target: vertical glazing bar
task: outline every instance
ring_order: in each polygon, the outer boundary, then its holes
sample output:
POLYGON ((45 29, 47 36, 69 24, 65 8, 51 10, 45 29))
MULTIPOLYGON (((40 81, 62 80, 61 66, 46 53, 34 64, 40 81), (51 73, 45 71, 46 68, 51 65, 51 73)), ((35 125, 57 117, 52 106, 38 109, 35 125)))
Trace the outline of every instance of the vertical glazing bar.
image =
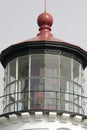
MULTIPOLYGON (((7 101, 6 105, 9 106, 7 108, 7 112, 6 110, 7 114, 10 110, 9 103, 9 85, 7 88, 7 93, 6 91, 7 96, 7 100, 6 103, 7 101)), ((9 83, 10 79, 10 64, 8 62, 8 72, 7 81, 7 85, 9 83)))
POLYGON ((28 94, 28 109, 30 109, 30 88, 31 76, 31 54, 29 57, 29 81, 28 94))
MULTIPOLYGON (((74 72, 74 63, 72 58, 71 60, 71 81, 73 81, 72 84, 72 89, 73 87, 72 93, 75 93, 74 92, 74 80, 73 76, 74 72)), ((73 109, 72 107, 72 112, 74 112, 74 95, 72 94, 72 99, 73 97, 72 102, 73 102, 72 105, 73 109)))
POLYGON ((16 84, 15 95, 15 101, 17 101, 17 102, 16 104, 15 102, 15 109, 17 112, 18 108, 18 102, 17 99, 18 101, 18 93, 19 95, 18 90, 18 84, 17 86, 18 82, 18 57, 16 60, 16 80, 15 84, 16 82, 15 86, 16 84))
POLYGON ((58 108, 61 109, 61 93, 60 90, 61 92, 60 88, 60 84, 61 76, 60 78, 61 68, 61 59, 60 61, 61 56, 59 54, 58 58, 59 56, 59 87, 58 92, 58 96, 59 100, 58 98, 59 101, 58 108))
MULTIPOLYGON (((7 76, 8 78, 7 73, 7 66, 4 71, 4 92, 3 105, 3 112, 4 114, 4 110, 6 107, 6 98, 7 100, 6 96, 6 92, 7 80, 7 76)), ((1 99, 0 98, 0 100, 1 100, 1 99)))

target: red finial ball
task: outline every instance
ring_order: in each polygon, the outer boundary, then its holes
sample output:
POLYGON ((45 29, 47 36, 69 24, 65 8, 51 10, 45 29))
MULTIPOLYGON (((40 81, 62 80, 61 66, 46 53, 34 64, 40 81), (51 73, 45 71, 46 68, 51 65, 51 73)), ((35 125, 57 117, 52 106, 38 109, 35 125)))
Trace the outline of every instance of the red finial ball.
POLYGON ((41 26, 47 25, 48 26, 52 26, 53 22, 53 18, 49 13, 43 12, 45 13, 42 13, 38 16, 37 21, 38 25, 41 26))

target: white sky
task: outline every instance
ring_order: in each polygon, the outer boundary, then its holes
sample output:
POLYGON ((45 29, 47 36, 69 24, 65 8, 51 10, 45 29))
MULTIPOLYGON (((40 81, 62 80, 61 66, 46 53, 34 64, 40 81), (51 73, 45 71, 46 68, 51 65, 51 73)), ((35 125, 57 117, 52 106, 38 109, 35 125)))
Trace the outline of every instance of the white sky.
MULTIPOLYGON (((38 15, 44 11, 44 0, 0 0, 0 52, 4 49, 11 45, 12 45, 18 42, 26 40, 30 38, 35 37, 38 32, 38 30, 37 19, 38 15)), ((52 27, 52 32, 54 36, 63 40, 70 42, 79 46, 86 50, 87 50, 87 0, 47 0, 47 12, 48 12, 52 14, 54 19, 54 23, 52 27)), ((3 75, 3 68, 0 64, 0 91, 1 91, 0 95, 2 95, 2 93, 1 89, 3 86, 3 82, 2 80, 4 76, 3 75)))

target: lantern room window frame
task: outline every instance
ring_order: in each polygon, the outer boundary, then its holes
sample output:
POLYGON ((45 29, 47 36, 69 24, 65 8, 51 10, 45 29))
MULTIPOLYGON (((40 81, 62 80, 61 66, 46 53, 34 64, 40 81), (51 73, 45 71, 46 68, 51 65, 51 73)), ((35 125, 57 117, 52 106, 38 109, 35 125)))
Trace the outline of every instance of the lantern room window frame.
POLYGON ((77 60, 70 55, 63 53, 58 55, 54 54, 50 54, 53 52, 45 54, 31 54, 18 57, 10 61, 7 65, 5 69, 5 85, 4 90, 5 94, 4 113, 14 112, 17 111, 36 110, 56 110, 56 111, 60 110, 78 113, 80 114, 84 114, 84 111, 83 88, 82 80, 83 76, 83 68, 80 60, 77 60), (22 64, 27 62, 27 67, 25 71, 19 75, 20 71, 23 70, 22 64), (41 66, 40 70, 40 74, 37 67, 39 66, 41 66), (11 77, 10 74, 17 76, 14 78, 11 77), (27 88, 22 88, 23 84, 25 84, 27 88), (79 74, 79 78, 74 78, 74 77, 79 74), (77 71, 78 65, 79 67, 78 71, 76 74, 75 71, 77 71), (53 68, 54 67, 53 71, 49 68, 53 68), (19 63, 20 59, 21 61, 20 66, 19 63), (14 63, 15 61, 15 66, 11 63, 14 63), (69 67, 68 69, 67 64, 68 62, 69 67), (14 88, 11 90, 12 86, 14 88), (40 65, 41 63, 42 61, 42 65, 40 65), (40 62, 37 61, 40 60, 40 62), (74 65, 77 64, 77 66, 74 65), (13 66, 13 70, 12 67, 12 65, 13 66), (43 57, 42 59, 40 58, 43 57), (12 71, 14 72, 9 72, 12 71), (39 72, 34 72, 37 71, 39 72), (9 79, 11 78, 12 80, 9 79), (35 86, 32 85, 34 84, 35 86))

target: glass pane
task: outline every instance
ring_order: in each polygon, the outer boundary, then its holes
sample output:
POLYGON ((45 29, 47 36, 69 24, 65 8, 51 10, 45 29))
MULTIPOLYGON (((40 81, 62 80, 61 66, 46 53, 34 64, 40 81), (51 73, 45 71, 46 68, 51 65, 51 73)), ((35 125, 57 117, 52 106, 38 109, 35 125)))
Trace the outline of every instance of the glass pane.
POLYGON ((70 111, 73 112, 73 94, 70 94, 70 111))
POLYGON ((25 78, 23 77, 28 77, 29 73, 29 57, 27 56, 23 56, 25 57, 20 57, 18 60, 18 79, 25 78))
POLYGON ((58 98, 57 96, 56 106, 56 109, 59 110, 60 110, 60 102, 61 104, 60 100, 61 102, 60 98, 60 94, 57 94, 58 98))
POLYGON ((35 55, 31 56, 31 76, 44 76, 45 74, 45 68, 44 59, 44 55, 35 55))
POLYGON ((9 95, 9 86, 7 86, 6 89, 6 94, 9 95))
POLYGON ((60 86, 59 86, 60 80, 57 78, 50 78, 46 77, 45 80, 45 90, 56 91, 60 91, 60 88, 59 90, 60 86))
POLYGON ((5 97, 7 98, 7 105, 9 105, 9 96, 5 97))
POLYGON ((77 84, 74 83, 74 93, 80 95, 81 95, 81 86, 77 84))
POLYGON ((15 110, 15 106, 16 105, 13 104, 9 105, 10 111, 10 112, 14 112, 15 110))
POLYGON ((23 103, 22 98, 22 89, 23 89, 22 85, 22 81, 20 80, 19 79, 18 86, 18 91, 17 89, 18 93, 18 96, 17 94, 18 98, 18 103, 17 101, 18 107, 18 111, 21 111, 22 109, 23 104, 22 106, 23 103))
POLYGON ((52 77, 59 77, 59 56, 55 55, 51 55, 47 54, 46 56, 45 54, 45 76, 52 77))
POLYGON ((8 71, 8 65, 5 70, 5 84, 4 84, 5 86, 5 88, 8 83, 8 76, 9 78, 8 71))
POLYGON ((60 80, 60 91, 62 92, 69 93, 73 93, 73 82, 72 82, 65 80, 60 80))
POLYGON ((60 80, 60 90, 61 92, 65 92, 68 91, 67 82, 66 80, 60 80))
POLYGON ((87 98, 81 97, 82 105, 82 113, 86 114, 87 116, 87 98))
POLYGON ((74 60, 74 66, 73 70, 74 82, 79 83, 77 84, 81 84, 81 75, 82 71, 81 68, 81 64, 78 62, 74 60))
POLYGON ((22 102, 20 101, 18 101, 18 111, 21 111, 22 109, 22 102))
POLYGON ((31 85, 30 90, 33 91, 43 91, 44 89, 45 79, 42 79, 42 77, 38 78, 38 77, 31 79, 31 83, 30 87, 31 85), (42 80, 43 80, 43 81, 42 82, 42 80))
POLYGON ((14 83, 10 85, 10 96, 9 94, 10 99, 9 97, 10 103, 15 103, 16 94, 15 87, 16 89, 15 83, 14 83))
POLYGON ((16 101, 14 105, 15 105, 15 111, 18 111, 18 103, 16 101))
POLYGON ((74 112, 79 113, 79 109, 78 105, 74 104, 74 112))
POLYGON ((16 91, 15 87, 16 89, 15 83, 14 83, 10 85, 10 94, 12 94, 16 92, 15 89, 16 91))
POLYGON ((6 102, 7 98, 6 93, 6 88, 4 91, 3 103, 3 107, 5 108, 6 106, 6 102))
POLYGON ((29 90, 29 81, 27 80, 20 80, 18 84, 19 85, 18 90, 18 111, 21 107, 22 110, 27 110, 28 108, 29 92, 28 88, 29 90))
POLYGON ((74 95, 74 101, 73 99, 74 103, 74 112, 79 112, 79 96, 78 95, 74 95))
POLYGON ((77 94, 78 94, 78 85, 74 83, 74 93, 77 94))
POLYGON ((16 60, 14 60, 10 62, 9 67, 9 73, 10 77, 8 78, 10 78, 10 82, 12 82, 16 80, 16 60))
POLYGON ((43 77, 37 78, 39 77, 32 79, 31 80, 31 90, 30 88, 31 92, 30 96, 31 102, 31 108, 34 109, 42 109, 44 106, 44 81, 42 82, 41 78, 43 77))
POLYGON ((31 109, 44 109, 44 92, 40 92, 36 91, 37 92, 33 91, 30 99, 31 99, 31 109))
POLYGON ((57 95, 56 92, 45 92, 45 109, 55 110, 56 108, 57 99, 56 98, 57 95))
MULTIPOLYGON (((6 105, 9 105, 9 86, 7 86, 6 91, 6 96, 7 94, 6 99, 6 105)), ((8 107, 7 108, 8 110, 8 107)))
POLYGON ((61 70, 61 76, 60 74, 61 78, 62 78, 66 79, 71 80, 71 58, 66 57, 62 56, 60 58, 60 70, 61 68, 60 72, 61 70))
POLYGON ((69 87, 70 85, 69 90, 69 91, 72 95, 73 93, 73 82, 69 82, 69 87))
POLYGON ((19 80, 18 85, 18 91, 17 89, 18 95, 18 101, 21 100, 21 95, 22 89, 21 82, 23 81, 19 80))
POLYGON ((60 96, 60 110, 66 110, 65 107, 65 96, 66 95, 62 94, 60 96))

